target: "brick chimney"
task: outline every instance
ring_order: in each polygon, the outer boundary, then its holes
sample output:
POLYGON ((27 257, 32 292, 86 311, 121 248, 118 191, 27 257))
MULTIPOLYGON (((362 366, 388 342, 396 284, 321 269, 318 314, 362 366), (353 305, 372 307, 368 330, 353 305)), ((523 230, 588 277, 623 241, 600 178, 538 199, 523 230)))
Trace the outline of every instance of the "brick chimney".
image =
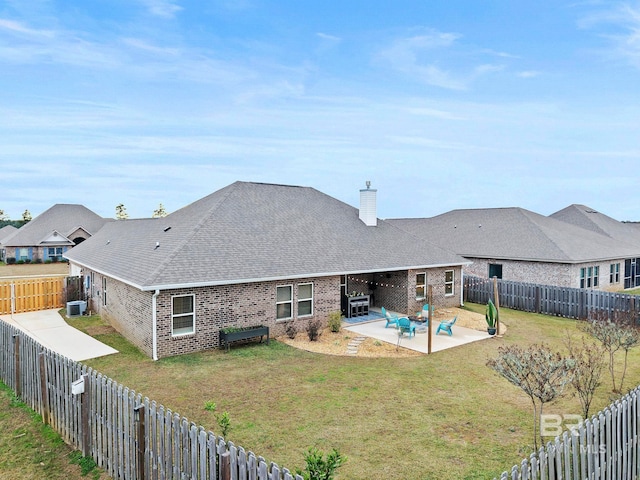
POLYGON ((360 189, 360 203, 359 218, 368 226, 377 226, 377 213, 376 196, 377 190, 370 188, 371 182, 366 180, 366 189, 360 189))

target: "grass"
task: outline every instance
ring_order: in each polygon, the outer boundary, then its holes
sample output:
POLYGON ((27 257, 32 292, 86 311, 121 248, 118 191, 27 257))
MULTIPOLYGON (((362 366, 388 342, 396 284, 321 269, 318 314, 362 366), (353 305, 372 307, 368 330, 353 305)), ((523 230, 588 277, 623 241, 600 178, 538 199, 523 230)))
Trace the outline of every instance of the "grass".
POLYGON ((80 453, 71 449, 52 428, 43 424, 40 416, 34 413, 31 409, 18 399, 10 388, 0 382, 0 479, 29 480, 36 478, 55 480, 105 479, 109 477, 95 466, 92 460, 82 457, 80 453))
MULTIPOLYGON (((179 356, 153 362, 115 333, 94 336, 123 352, 85 362, 108 376, 219 434, 214 413, 205 408, 206 402, 215 402, 219 412, 228 412, 230 421, 228 439, 291 470, 304 466, 304 455, 310 446, 327 452, 334 448, 349 459, 338 471, 337 478, 440 479, 475 479, 494 478, 532 452, 532 410, 527 396, 485 366, 487 359, 495 356, 500 345, 542 342, 561 351, 566 331, 577 334, 577 321, 501 309, 501 320, 508 328, 506 336, 463 346, 422 357, 401 359, 329 356, 300 351, 279 342, 236 347, 227 353, 217 350, 179 356)), ((545 413, 579 414, 581 410, 577 398, 568 395, 545 408, 545 413)), ((593 414, 612 402, 611 381, 604 373, 592 410, 593 414)), ((631 387, 640 383, 640 352, 631 350, 626 385, 631 387)), ((100 319, 83 317, 72 321, 83 330, 99 326, 100 319)), ((483 314, 485 305, 469 304, 467 308, 483 314)))
POLYGON ((0 278, 7 277, 26 277, 35 275, 40 276, 68 274, 69 272, 69 265, 65 262, 42 264, 29 263, 31 264, 14 264, 10 265, 0 262, 0 278))

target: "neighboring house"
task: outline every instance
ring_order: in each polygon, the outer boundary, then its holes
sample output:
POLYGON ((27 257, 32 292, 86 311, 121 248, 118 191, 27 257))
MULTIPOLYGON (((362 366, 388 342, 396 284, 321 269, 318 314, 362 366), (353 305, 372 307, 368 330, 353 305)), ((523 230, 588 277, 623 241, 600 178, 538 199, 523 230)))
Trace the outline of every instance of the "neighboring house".
POLYGON ((355 292, 370 295, 371 306, 384 306, 392 311, 412 313, 420 310, 430 285, 437 306, 456 306, 461 304, 461 268, 467 261, 445 249, 431 245, 376 217, 376 189, 361 190, 361 206, 359 210, 312 188, 256 183, 236 182, 163 218, 118 221, 107 224, 95 235, 65 255, 70 260, 71 274, 84 276, 90 309, 97 312, 153 359, 218 347, 219 329, 229 326, 268 325, 273 335, 284 334, 286 325, 293 321, 301 329, 311 321, 325 322, 330 313, 341 309, 347 294, 355 292))
MULTIPOLYGON (((596 232, 622 242, 632 244, 640 247, 640 230, 637 223, 620 222, 587 206, 575 204, 550 215, 550 217, 596 232)), ((625 258, 622 264, 611 264, 609 274, 611 278, 623 279, 624 288, 634 288, 640 286, 640 255, 629 258, 625 258)))
POLYGON ((624 241, 554 218, 547 217, 521 208, 492 208, 455 210, 431 218, 387 220, 393 225, 437 245, 448 248, 474 263, 465 268, 465 272, 484 278, 496 277, 513 281, 581 288, 609 290, 622 289, 622 276, 616 274, 627 259, 640 257, 640 244, 624 241))
POLYGON ((63 260, 63 255, 66 251, 90 237, 111 220, 99 216, 82 205, 70 204, 56 204, 45 211, 0 241, 0 246, 4 253, 6 262, 46 262, 63 260))
POLYGON ((6 251, 2 246, 2 241, 11 235, 18 230, 15 226, 11 225, 6 225, 0 229, 0 261, 5 262, 6 254, 5 256, 6 251))

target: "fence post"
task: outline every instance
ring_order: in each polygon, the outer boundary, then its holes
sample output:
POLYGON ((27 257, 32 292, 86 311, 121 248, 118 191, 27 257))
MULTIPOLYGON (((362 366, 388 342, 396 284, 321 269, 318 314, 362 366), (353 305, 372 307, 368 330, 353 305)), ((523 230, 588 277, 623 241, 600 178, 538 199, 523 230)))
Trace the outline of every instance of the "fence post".
POLYGON ((231 480, 231 465, 230 452, 226 450, 220 457, 220 480, 231 480))
POLYGON ((15 392, 17 397, 20 398, 21 396, 21 375, 20 352, 20 334, 14 334, 13 337, 14 348, 15 380, 15 392))
POLYGON ((39 368, 40 374, 40 387, 42 402, 42 415, 43 423, 47 425, 49 424, 49 417, 50 413, 49 398, 47 384, 47 371, 44 352, 40 352, 38 355, 39 368))
POLYGON ((137 454, 136 469, 137 474, 136 476, 137 480, 145 480, 145 408, 142 403, 134 408, 134 413, 136 425, 137 454))
POLYGON ((83 457, 90 457, 90 441, 89 420, 90 398, 89 383, 87 374, 83 374, 81 377, 83 382, 83 392, 80 396, 81 422, 82 434, 82 453, 83 457))

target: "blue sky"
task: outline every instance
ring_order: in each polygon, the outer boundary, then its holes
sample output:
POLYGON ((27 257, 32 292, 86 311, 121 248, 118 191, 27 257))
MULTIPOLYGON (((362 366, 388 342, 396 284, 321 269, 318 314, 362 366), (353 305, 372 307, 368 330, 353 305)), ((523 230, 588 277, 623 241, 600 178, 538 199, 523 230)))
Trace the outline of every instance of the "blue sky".
POLYGON ((26 208, 35 216, 56 203, 81 203, 104 217, 115 217, 115 206, 123 202, 130 217, 149 217, 161 202, 169 213, 237 180, 310 186, 357 207, 366 180, 377 190, 379 218, 432 216, 459 208, 521 207, 547 215, 574 203, 585 204, 619 220, 640 220, 640 2, 592 1, 397 1, 127 0, 99 1, 0 0, 0 162, 2 166, 0 208, 17 220, 26 208))

